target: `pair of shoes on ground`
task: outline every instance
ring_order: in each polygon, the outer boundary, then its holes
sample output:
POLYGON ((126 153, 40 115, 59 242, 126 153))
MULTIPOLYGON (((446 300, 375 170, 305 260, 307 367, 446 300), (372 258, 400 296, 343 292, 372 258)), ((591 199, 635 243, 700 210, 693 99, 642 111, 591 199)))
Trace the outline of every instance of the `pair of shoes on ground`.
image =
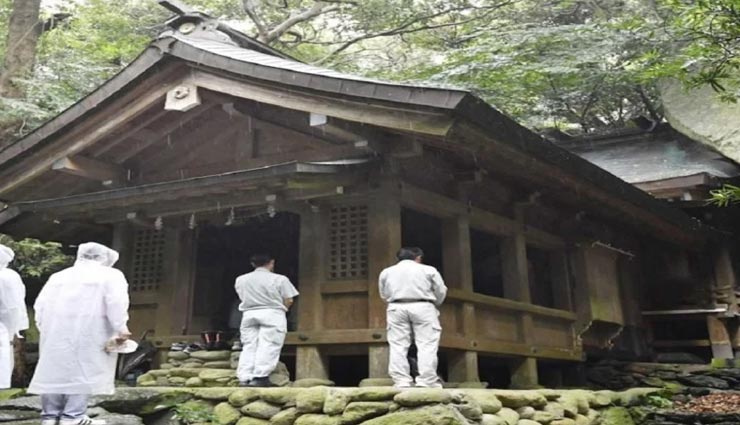
POLYGON ((57 420, 53 419, 47 420, 42 420, 40 425, 106 425, 106 421, 100 420, 92 419, 88 417, 77 419, 65 419, 57 420))
POLYGON ((275 387, 276 385, 271 382, 268 377, 263 377, 259 378, 254 378, 246 382, 241 382, 239 386, 246 387, 275 387))

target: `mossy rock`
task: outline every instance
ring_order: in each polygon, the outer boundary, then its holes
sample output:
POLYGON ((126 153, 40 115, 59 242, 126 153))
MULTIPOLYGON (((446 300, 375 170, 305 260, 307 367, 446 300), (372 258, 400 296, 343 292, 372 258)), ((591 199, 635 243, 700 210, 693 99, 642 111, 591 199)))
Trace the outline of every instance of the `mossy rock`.
POLYGON ((494 414, 483 414, 481 421, 481 425, 508 425, 506 421, 502 418, 494 414))
POLYGON ((145 387, 148 386, 152 386, 156 385, 157 381, 156 380, 157 378, 153 375, 149 373, 145 373, 136 378, 136 382, 137 386, 145 387))
POLYGON ((517 425, 542 425, 541 423, 530 419, 520 419, 517 425))
POLYGON ((296 388, 306 388, 323 386, 324 387, 330 387, 335 385, 334 381, 324 379, 312 378, 306 378, 304 379, 299 379, 292 383, 292 386, 296 388))
POLYGON ((231 356, 231 351, 196 351, 191 353, 190 354, 190 358, 201 360, 205 362, 226 360, 230 360, 231 356))
POLYGON ((542 408, 547 404, 547 400, 545 396, 538 392, 533 390, 523 390, 519 391, 515 390, 491 390, 502 403, 504 407, 515 409, 526 406, 529 406, 535 408, 542 408))
POLYGON ((160 369, 163 370, 169 370, 174 368, 177 367, 169 363, 164 363, 160 365, 160 369))
POLYGON ((656 395, 660 393, 660 389, 652 388, 634 388, 617 393, 616 402, 619 406, 629 407, 641 404, 646 397, 650 395, 656 395))
POLYGON ((232 391, 228 398, 229 403, 233 406, 240 408, 255 400, 259 399, 260 397, 259 391, 255 388, 242 388, 237 390, 232 391))
POLYGON ((580 414, 578 415, 577 415, 574 421, 574 425, 593 425, 594 421, 590 418, 587 416, 580 414))
POLYGON ((468 425, 469 423, 467 419, 455 409, 448 405, 433 405, 412 409, 402 410, 365 421, 361 425, 459 425, 468 425))
POLYGON ((475 400, 481 408, 484 414, 494 414, 501 410, 503 406, 501 401, 497 398, 495 394, 490 391, 484 390, 467 390, 464 392, 475 400))
POLYGON ((324 405, 326 399, 327 389, 326 387, 315 387, 313 388, 309 388, 299 392, 296 397, 296 407, 299 413, 319 413, 323 411, 324 405))
POLYGON ((181 368, 194 369, 201 369, 204 367, 203 363, 190 362, 186 362, 181 365, 181 368))
POLYGON ((235 425, 268 425, 271 423, 267 420, 250 417, 243 417, 237 421, 235 425))
POLYGON ((185 378, 198 377, 202 370, 197 368, 177 368, 169 370, 169 376, 174 377, 183 377, 185 378))
POLYGON ((146 373, 156 377, 159 377, 171 375, 169 370, 161 369, 154 369, 149 371, 146 373))
POLYGON ((10 389, 0 390, 0 401, 8 400, 20 397, 25 395, 26 393, 27 392, 23 389, 13 388, 10 389))
MULTIPOLYGON (((554 419, 561 419, 566 417, 566 408, 563 404, 554 402, 549 402, 543 409, 543 411, 551 414, 554 419)), ((577 408, 571 412, 574 418, 578 413, 577 408)))
POLYGON ((243 406, 240 410, 244 415, 256 418, 263 419, 269 419, 281 411, 281 407, 274 405, 262 400, 255 400, 243 406))
POLYGON ((358 424, 370 419, 387 414, 389 411, 391 403, 389 402, 379 402, 353 402, 348 404, 342 415, 341 420, 343 425, 351 425, 358 424))
POLYGON ((612 407, 607 409, 602 412, 600 417, 601 421, 601 425, 636 425, 630 414, 627 408, 623 407, 612 407))
POLYGON ((533 407, 529 406, 525 406, 517 409, 517 413, 519 414, 520 419, 531 419, 533 418, 536 411, 533 407))
POLYGON ((226 401, 235 390, 227 388, 199 388, 201 389, 191 390, 193 394, 197 397, 205 400, 214 401, 226 401))
POLYGON ((574 419, 568 418, 561 418, 563 419, 558 419, 553 421, 548 424, 550 425, 577 425, 577 423, 574 419))
POLYGON ((353 401, 389 401, 393 400, 395 396, 401 392, 402 390, 391 387, 362 387, 354 391, 353 401))
POLYGON ((220 425, 233 425, 237 423, 241 417, 241 413, 227 402, 222 402, 215 406, 213 413, 216 419, 216 423, 220 425))
MULTIPOLYGON (((530 419, 541 424, 549 424, 558 419, 552 413, 544 411, 535 411, 530 419)), ((562 419, 564 418, 559 418, 562 419)))
POLYGON ((198 376, 205 381, 213 381, 222 383, 227 382, 232 379, 236 377, 236 373, 234 370, 216 369, 204 369, 199 370, 198 376))
POLYGON ((89 405, 99 407, 113 413, 139 415, 155 413, 172 407, 192 399, 192 395, 183 391, 166 391, 143 388, 119 388, 114 395, 94 396, 89 405))
POLYGON ((455 391, 451 394, 452 398, 453 407, 459 411, 466 418, 474 422, 478 422, 482 419, 483 412, 481 407, 473 397, 466 393, 461 391, 455 391))
POLYGON ((446 404, 451 403, 452 397, 450 393, 442 389, 432 388, 420 388, 418 389, 414 389, 406 390, 396 395, 393 400, 400 405, 404 407, 415 407, 433 404, 446 404))
POLYGON ((392 379, 388 378, 367 378, 360 381, 359 386, 360 388, 367 387, 392 387, 394 384, 392 379))
POLYGON ((260 395, 262 399, 268 402, 279 405, 284 405, 295 404, 297 395, 301 390, 288 387, 280 387, 276 388, 266 388, 260 390, 260 395))
POLYGON ((222 360, 220 361, 212 361, 203 363, 202 367, 204 368, 221 369, 231 369, 231 362, 226 360, 222 360))
POLYGON ((500 417, 506 421, 507 425, 517 425, 520 418, 518 413, 514 410, 510 408, 504 407, 496 414, 500 417))
POLYGON ((353 390, 347 389, 330 388, 327 393, 323 409, 323 413, 329 415, 341 415, 353 397, 353 390))
POLYGON ((173 360, 182 361, 190 358, 190 354, 181 351, 171 352, 173 351, 169 352, 168 351, 167 358, 173 360))
POLYGON ((296 408, 292 407, 275 414, 270 420, 271 425, 293 425, 299 415, 296 408))
POLYGON ((341 418, 337 416, 331 416, 320 414, 305 414, 297 418, 293 425, 341 425, 341 418))
POLYGON ((185 386, 193 388, 197 387, 201 387, 205 384, 204 383, 200 378, 196 377, 191 377, 193 378, 188 378, 185 382, 185 386))
MULTIPOLYGON (((140 416, 144 416, 170 409, 174 407, 182 404, 192 399, 193 395, 187 392, 176 391, 172 392, 168 392, 162 393, 140 408, 138 412, 131 412, 140 416)), ((114 410, 101 405, 104 408, 111 411, 116 411, 114 410)))

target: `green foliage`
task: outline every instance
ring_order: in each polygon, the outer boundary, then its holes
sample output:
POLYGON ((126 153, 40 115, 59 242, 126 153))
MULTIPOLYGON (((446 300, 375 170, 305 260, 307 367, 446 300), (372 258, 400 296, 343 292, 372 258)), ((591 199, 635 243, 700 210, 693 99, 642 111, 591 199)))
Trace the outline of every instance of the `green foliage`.
POLYGON ((14 250, 15 254, 15 258, 12 264, 13 268, 21 275, 24 280, 42 281, 53 273, 71 265, 74 257, 64 254, 59 243, 51 242, 44 242, 34 239, 25 239, 17 241, 6 235, 0 234, 0 244, 4 244, 14 250))
POLYGON ((740 202, 740 187, 733 185, 729 184, 725 184, 722 188, 711 191, 710 193, 712 197, 709 202, 715 205, 720 207, 724 207, 740 202))
POLYGON ((174 411, 173 419, 176 419, 186 424, 205 423, 216 423, 216 417, 213 412, 213 406, 203 402, 193 401, 189 401, 175 406, 174 411))

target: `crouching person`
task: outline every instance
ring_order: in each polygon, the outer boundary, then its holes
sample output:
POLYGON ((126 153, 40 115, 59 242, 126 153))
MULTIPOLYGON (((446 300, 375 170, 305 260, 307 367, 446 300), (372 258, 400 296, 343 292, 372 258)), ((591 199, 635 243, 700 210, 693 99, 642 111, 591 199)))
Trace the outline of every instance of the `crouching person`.
POLYGON ((298 292, 287 277, 273 272, 275 264, 274 258, 267 255, 253 255, 250 261, 255 270, 236 279, 235 288, 240 300, 239 310, 243 312, 240 330, 241 334, 242 350, 237 371, 237 376, 242 386, 263 387, 272 386, 269 376, 277 366, 287 331, 287 321, 286 314, 298 292))
POLYGON ((113 394, 117 354, 107 352, 104 347, 114 337, 119 344, 131 337, 127 327, 129 300, 127 282, 122 272, 112 267, 118 259, 118 252, 96 243, 86 243, 79 246, 76 261, 73 266, 52 275, 40 293, 35 304, 35 318, 40 334, 40 358, 28 392, 41 395, 42 409, 42 425, 85 425, 102 424, 106 422, 87 418, 86 413, 89 396, 97 394, 113 394))

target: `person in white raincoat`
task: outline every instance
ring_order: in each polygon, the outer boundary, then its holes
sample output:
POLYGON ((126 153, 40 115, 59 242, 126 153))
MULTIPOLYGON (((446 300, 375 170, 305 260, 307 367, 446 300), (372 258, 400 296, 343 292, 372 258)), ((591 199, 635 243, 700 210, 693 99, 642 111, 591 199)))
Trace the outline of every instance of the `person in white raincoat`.
POLYGON ((14 257, 14 252, 6 246, 0 244, 0 389, 10 388, 14 364, 14 353, 11 343, 14 337, 21 337, 19 332, 28 328, 29 324, 25 302, 26 291, 19 274, 7 267, 14 257))
POLYGON ((41 395, 42 405, 42 424, 54 425, 58 419, 61 425, 88 425, 102 422, 91 420, 85 415, 89 396, 95 394, 113 394, 117 354, 105 352, 106 343, 114 337, 121 344, 131 336, 127 326, 129 301, 128 284, 122 272, 112 267, 118 259, 118 252, 96 243, 86 243, 79 246, 76 261, 73 266, 52 275, 40 293, 34 306, 36 322, 40 332, 40 358, 28 392, 41 395))

